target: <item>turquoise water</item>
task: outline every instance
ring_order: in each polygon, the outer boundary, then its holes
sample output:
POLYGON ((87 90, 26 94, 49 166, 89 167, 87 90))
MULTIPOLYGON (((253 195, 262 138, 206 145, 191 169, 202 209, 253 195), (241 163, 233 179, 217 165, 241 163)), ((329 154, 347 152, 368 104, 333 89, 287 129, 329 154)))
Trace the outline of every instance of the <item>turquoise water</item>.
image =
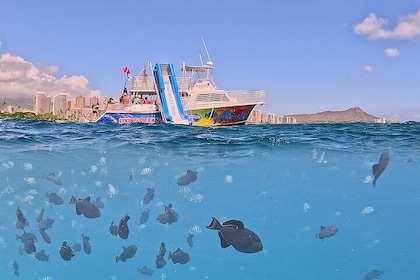
POLYGON ((251 126, 217 128, 181 127, 166 125, 128 125, 62 124, 0 119, 0 279, 123 279, 363 279, 365 274, 374 269, 384 271, 381 279, 417 279, 420 254, 420 123, 388 124, 346 124, 251 126), (221 248, 217 231, 205 228, 211 223, 211 216, 222 222, 233 219, 240 220, 260 237, 264 246, 263 251, 251 254, 240 253, 231 247, 221 248), (24 231, 34 233, 38 240, 35 244, 37 252, 44 249, 49 258, 49 262, 42 262, 22 250, 22 242, 15 237, 23 234, 23 229, 16 229, 16 211, 19 206, 30 223, 24 231), (100 198, 106 203, 99 218, 91 219, 76 215, 75 205, 69 204, 72 194, 77 198, 100 198), (157 269, 155 263, 161 241, 166 244, 167 254, 179 248, 191 256, 187 264, 174 264, 169 259, 163 268, 157 269), (82 234, 90 238, 92 253, 77 252, 70 262, 60 258, 59 250, 63 241, 82 243, 82 234), (126 213, 132 218, 127 222, 130 230, 127 240, 112 235, 108 229, 112 221, 117 223, 126 213), (52 228, 46 230, 52 241, 48 245, 39 234, 36 218, 41 208, 45 209, 43 218, 55 219, 52 228), (372 182, 372 168, 384 150, 390 151, 390 162, 373 187, 372 182), (176 223, 163 225, 156 220, 170 202, 179 217, 176 223), (125 262, 115 262, 123 247, 137 245, 136 255, 125 262), (338 226, 338 233, 321 241, 315 237, 321 226, 338 226), (188 170, 197 171, 197 180, 186 186, 178 186, 177 181, 188 170), (47 202, 46 192, 56 192, 64 198, 64 205, 53 205, 47 202), (155 196, 148 205, 142 203, 147 188, 155 188, 155 196), (150 208, 149 218, 144 225, 140 224, 140 214, 150 208), (137 271, 145 265, 153 269, 153 275, 147 276, 137 271), (61 179, 62 185, 56 184, 46 176, 53 172, 61 179), (187 244, 188 232, 193 232, 193 248, 187 244), (14 275, 13 263, 18 262, 19 278, 14 275), (109 187, 117 192, 110 196, 109 187))

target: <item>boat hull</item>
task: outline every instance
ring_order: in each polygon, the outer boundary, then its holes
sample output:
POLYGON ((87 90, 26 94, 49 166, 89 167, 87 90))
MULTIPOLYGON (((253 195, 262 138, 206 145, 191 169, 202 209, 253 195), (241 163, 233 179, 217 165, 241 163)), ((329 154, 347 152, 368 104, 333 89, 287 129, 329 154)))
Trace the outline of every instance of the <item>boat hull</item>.
MULTIPOLYGON (((192 126, 218 126, 241 125, 245 123, 255 104, 250 105, 232 106, 216 108, 207 108, 191 110, 186 110, 187 113, 192 120, 192 126)), ((162 123, 163 120, 160 112, 150 113, 139 112, 135 113, 122 111, 123 112, 106 112, 95 122, 102 123, 116 123, 120 124, 139 123, 151 124, 156 123, 162 123)))

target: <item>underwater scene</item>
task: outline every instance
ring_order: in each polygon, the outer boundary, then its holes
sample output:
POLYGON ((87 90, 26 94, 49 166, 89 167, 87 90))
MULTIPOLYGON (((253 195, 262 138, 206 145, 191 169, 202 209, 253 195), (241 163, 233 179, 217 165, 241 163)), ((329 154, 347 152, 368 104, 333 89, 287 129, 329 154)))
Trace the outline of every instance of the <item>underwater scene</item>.
POLYGON ((251 125, 211 128, 159 124, 147 125, 141 124, 57 123, 17 120, 0 120, 0 279, 33 279, 37 280, 84 279, 120 280, 135 279, 284 279, 292 280, 353 279, 417 279, 420 252, 420 123, 372 124, 360 123, 344 124, 251 125))

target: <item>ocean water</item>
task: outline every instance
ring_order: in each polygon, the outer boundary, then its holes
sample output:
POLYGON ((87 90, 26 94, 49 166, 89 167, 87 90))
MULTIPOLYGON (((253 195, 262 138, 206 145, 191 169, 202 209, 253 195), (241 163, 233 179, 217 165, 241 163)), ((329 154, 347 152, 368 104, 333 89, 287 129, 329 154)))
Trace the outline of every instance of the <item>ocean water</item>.
POLYGON ((376 124, 269 125, 214 128, 144 125, 63 124, 15 120, 0 120, 0 279, 119 279, 304 279, 309 280, 332 279, 364 279, 365 274, 375 269, 385 272, 380 279, 417 279, 420 252, 420 123, 376 124), (205 228, 211 223, 211 216, 221 221, 239 220, 262 239, 263 251, 246 255, 231 247, 221 248, 217 231, 205 228), (94 201, 99 196, 105 203, 99 218, 91 219, 76 214, 75 205, 69 203, 72 195, 79 199, 89 197, 94 201), (174 264, 169 259, 163 268, 156 268, 155 261, 161 241, 165 243, 167 251, 165 256, 179 248, 191 256, 188 264, 174 264), (90 237, 91 254, 80 251, 68 262, 60 257, 59 250, 63 241, 82 244, 82 234, 90 237), (17 237, 25 231, 36 235, 36 252, 44 249, 49 258, 48 262, 36 260, 35 253, 29 254, 22 250, 23 244, 17 237), (116 224, 126 214, 130 215, 128 239, 123 239, 110 233, 109 226, 113 220, 116 224), (45 230, 52 239, 49 245, 40 235, 36 218, 41 208, 45 210, 43 218, 55 219, 52 228, 45 230), (390 151, 389 164, 373 186, 372 166, 384 151, 390 151), (156 219, 170 203, 180 219, 172 224, 161 224, 156 219), (339 231, 333 236, 322 240, 315 237, 321 226, 336 226, 339 231), (129 245, 136 245, 138 249, 134 257, 124 262, 114 259, 129 245), (197 171, 197 180, 182 187, 176 183, 188 170, 197 171), (18 206, 30 223, 23 230, 16 228, 18 206), (62 205, 53 205, 44 194, 57 192, 65 200, 62 205), (142 203, 147 188, 155 188, 155 196, 149 204, 142 203), (150 217, 144 225, 139 224, 140 214, 150 208, 150 217), (137 271, 145 265, 154 270, 150 277, 137 271), (193 247, 187 245, 188 232, 193 232, 193 247), (14 274, 13 261, 18 263, 19 278, 14 274), (51 173, 55 174, 56 181, 51 180, 51 173))

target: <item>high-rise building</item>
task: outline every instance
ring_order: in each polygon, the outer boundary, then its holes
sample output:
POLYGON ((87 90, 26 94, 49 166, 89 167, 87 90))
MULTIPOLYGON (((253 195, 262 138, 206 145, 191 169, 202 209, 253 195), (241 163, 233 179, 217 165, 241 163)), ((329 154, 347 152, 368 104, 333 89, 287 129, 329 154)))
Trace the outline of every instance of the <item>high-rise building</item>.
POLYGON ((86 106, 86 101, 84 96, 78 96, 77 98, 76 96, 76 101, 75 108, 85 108, 86 106))
POLYGON ((35 93, 34 102, 34 107, 33 109, 35 114, 37 115, 42 114, 46 114, 51 112, 51 98, 48 96, 43 92, 37 92, 35 93))
POLYGON ((63 93, 60 93, 55 96, 54 95, 53 104, 53 114, 55 115, 59 115, 64 116, 67 110, 67 94, 63 93))
POLYGON ((91 108, 94 104, 95 105, 99 104, 99 98, 95 96, 94 96, 90 98, 89 103, 89 104, 91 108))

